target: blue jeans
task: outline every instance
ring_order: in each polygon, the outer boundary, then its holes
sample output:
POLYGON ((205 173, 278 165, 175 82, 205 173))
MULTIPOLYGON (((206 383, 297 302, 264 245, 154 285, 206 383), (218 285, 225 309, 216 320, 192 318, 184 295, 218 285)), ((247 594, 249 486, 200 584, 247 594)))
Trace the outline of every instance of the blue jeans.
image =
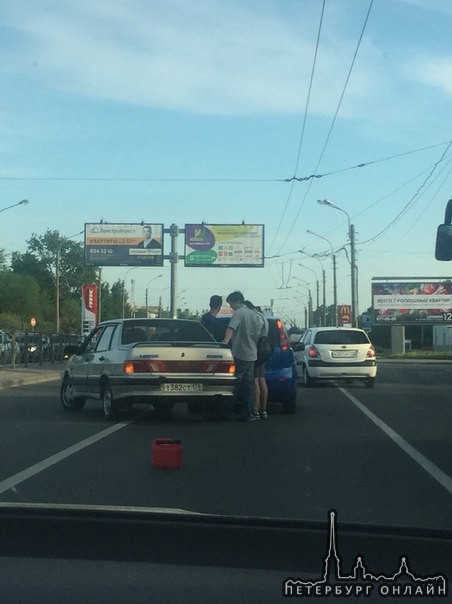
POLYGON ((234 360, 236 368, 236 376, 238 379, 234 394, 234 402, 236 403, 240 401, 242 405, 240 416, 245 419, 248 419, 254 407, 254 361, 246 361, 236 358, 234 360))

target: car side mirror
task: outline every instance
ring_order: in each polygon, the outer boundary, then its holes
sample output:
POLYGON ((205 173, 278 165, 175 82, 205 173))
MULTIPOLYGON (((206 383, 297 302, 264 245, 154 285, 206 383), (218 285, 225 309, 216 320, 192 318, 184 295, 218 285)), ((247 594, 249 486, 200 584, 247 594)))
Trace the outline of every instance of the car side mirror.
POLYGON ((452 224, 442 224, 438 226, 437 232, 435 252, 435 256, 436 260, 444 261, 448 261, 452 260, 452 224))
POLYGON ((304 343, 296 342, 293 348, 295 352, 302 351, 306 350, 305 349, 305 345, 304 343))
POLYGON ((448 261, 452 260, 452 199, 447 202, 445 217, 445 223, 438 226, 436 239, 435 254, 435 259, 442 261, 448 261))
POLYGON ((77 355, 81 353, 81 347, 79 346, 73 345, 69 345, 64 348, 63 355, 63 359, 66 360, 70 357, 74 355, 77 355))

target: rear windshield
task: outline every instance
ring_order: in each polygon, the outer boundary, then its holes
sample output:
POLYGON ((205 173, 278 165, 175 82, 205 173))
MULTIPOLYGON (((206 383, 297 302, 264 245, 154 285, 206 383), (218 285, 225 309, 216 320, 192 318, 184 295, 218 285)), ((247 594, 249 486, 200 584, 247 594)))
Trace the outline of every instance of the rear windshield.
POLYGON ((365 344, 370 342, 365 332, 350 330, 326 330, 324 331, 317 332, 314 339, 314 343, 319 344, 365 344))
POLYGON ((171 320, 158 319, 154 320, 150 319, 146 319, 126 323, 123 328, 121 343, 126 344, 141 342, 212 342, 214 340, 207 330, 197 321, 171 320))

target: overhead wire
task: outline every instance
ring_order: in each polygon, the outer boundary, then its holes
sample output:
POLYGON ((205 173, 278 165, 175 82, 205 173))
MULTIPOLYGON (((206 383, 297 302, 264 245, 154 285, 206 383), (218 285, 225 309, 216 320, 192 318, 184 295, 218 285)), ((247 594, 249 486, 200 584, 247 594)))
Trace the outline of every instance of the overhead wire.
MULTIPOLYGON (((368 8, 353 56, 340 97, 328 132, 324 144, 314 171, 316 173, 322 160, 329 142, 335 124, 348 86, 355 63, 368 22, 373 5, 374 0, 370 0, 368 8)), ((279 252, 283 248, 294 229, 311 187, 313 180, 311 179, 309 183, 294 219, 286 236, 279 249, 279 252)))
POLYGON ((294 177, 286 182, 291 181, 291 186, 274 236, 269 248, 271 250, 280 232, 294 189, 299 166, 307 119, 309 108, 314 77, 316 66, 322 28, 325 9, 326 0, 323 0, 316 40, 314 55, 312 64, 310 78, 306 100, 301 131, 299 141, 294 171, 294 177))
POLYGON ((452 145, 452 141, 450 141, 446 148, 441 155, 441 156, 435 163, 424 180, 402 209, 393 220, 382 229, 382 230, 372 237, 361 243, 364 244, 369 242, 373 242, 380 237, 390 229, 393 225, 397 223, 400 219, 409 209, 415 202, 423 190, 427 185, 429 181, 433 176, 437 168, 443 161, 449 149, 452 145))

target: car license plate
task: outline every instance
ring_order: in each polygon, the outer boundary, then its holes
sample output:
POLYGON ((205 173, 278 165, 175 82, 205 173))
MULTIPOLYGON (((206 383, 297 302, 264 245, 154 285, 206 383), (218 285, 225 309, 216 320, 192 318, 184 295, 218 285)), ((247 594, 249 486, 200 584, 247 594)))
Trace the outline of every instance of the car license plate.
POLYGON ((356 351, 354 350, 346 350, 344 351, 331 351, 331 354, 332 358, 356 358, 356 351))
POLYGON ((161 390, 165 392, 178 392, 182 393, 187 392, 198 392, 203 391, 203 384, 193 383, 186 384, 182 383, 165 383, 161 385, 161 390))

